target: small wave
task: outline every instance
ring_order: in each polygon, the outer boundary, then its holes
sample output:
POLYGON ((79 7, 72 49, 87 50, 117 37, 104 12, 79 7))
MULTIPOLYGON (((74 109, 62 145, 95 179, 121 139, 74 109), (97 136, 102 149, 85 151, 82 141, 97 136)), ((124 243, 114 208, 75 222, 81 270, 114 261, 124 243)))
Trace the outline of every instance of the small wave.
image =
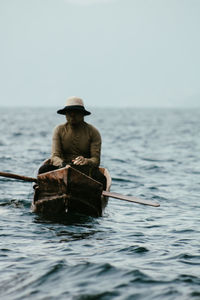
POLYGON ((153 195, 151 199, 154 200, 167 201, 168 201, 170 200, 162 196, 159 196, 155 195, 154 197, 153 195))
POLYGON ((121 182, 132 183, 132 181, 127 179, 119 178, 113 177, 112 180, 114 182, 121 182))
POLYGON ((194 230, 192 229, 187 229, 177 230, 175 229, 171 232, 180 234, 189 233, 194 233, 194 230))
POLYGON ((146 247, 138 246, 129 246, 131 247, 124 248, 119 250, 118 252, 124 252, 128 254, 132 254, 137 253, 141 254, 145 253, 149 251, 146 247))
POLYGON ((1 156, 0 157, 1 162, 3 162, 5 160, 9 160, 13 158, 12 156, 6 155, 8 156, 5 155, 1 156))
POLYGON ((45 275, 40 278, 40 282, 42 281, 47 277, 58 272, 60 272, 60 270, 64 268, 66 265, 65 266, 65 261, 63 260, 58 261, 60 262, 56 262, 56 265, 55 263, 45 275))
POLYGON ((47 131, 43 131, 39 132, 39 135, 43 137, 45 137, 49 134, 48 133, 47 131))
POLYGON ((16 208, 23 208, 24 206, 24 201, 16 200, 17 199, 12 199, 10 203, 10 205, 14 206, 16 208))
POLYGON ((10 202, 1 202, 0 204, 0 208, 2 206, 6 206, 10 205, 10 202))
POLYGON ((55 280, 55 282, 58 281, 57 274, 66 269, 67 266, 66 265, 64 260, 59 260, 61 261, 58 261, 51 266, 49 266, 48 270, 41 275, 39 275, 37 279, 32 280, 31 285, 33 287, 37 287, 45 283, 50 281, 50 282, 55 280))
MULTIPOLYGON (((27 206, 27 203, 26 202, 22 200, 12 199, 10 200, 9 198, 9 200, 5 202, 1 202, 0 205, 0 207, 7 207, 11 206, 17 208, 24 208, 22 207, 27 206)), ((28 203, 28 206, 30 206, 30 203, 28 203)))
MULTIPOLYGON (((69 237, 63 238, 59 241, 62 242, 67 242, 79 240, 89 239, 93 237, 93 235, 97 232, 84 232, 79 234, 77 233, 71 233, 70 235, 68 231, 67 235, 69 235, 69 237)), ((60 236, 65 235, 67 234, 65 232, 65 234, 60 233, 56 235, 60 236)))
POLYGON ((128 272, 125 274, 132 277, 133 278, 129 281, 131 282, 134 283, 132 282, 148 283, 155 283, 155 280, 151 277, 147 275, 139 270, 133 270, 128 272))
POLYGON ((98 275, 104 275, 106 272, 107 276, 108 274, 112 275, 110 274, 115 274, 117 272, 117 268, 112 265, 108 263, 105 264, 97 265, 95 267, 96 270, 98 275))
POLYGON ((200 285, 200 278, 192 275, 184 274, 182 274, 174 280, 177 282, 181 282, 193 284, 198 285, 200 285))
POLYGON ((160 228, 165 226, 166 225, 162 225, 158 224, 160 225, 153 225, 147 226, 145 227, 149 229, 156 228, 160 228))
POLYGON ((181 254, 177 257, 179 258, 183 259, 181 258, 186 259, 191 259, 198 258, 200 261, 200 255, 193 255, 185 253, 181 254))
POLYGON ((117 158, 112 158, 111 161, 121 163, 127 163, 127 160, 125 160, 117 158))
POLYGON ((7 182, 8 180, 8 178, 6 178, 0 177, 0 182, 7 182))
POLYGON ((120 293, 116 291, 106 291, 108 292, 93 293, 89 293, 91 294, 86 293, 83 295, 74 296, 73 299, 74 300, 92 300, 96 299, 97 300, 97 299, 108 300, 113 298, 113 299, 118 296, 120 295, 120 293))
POLYGON ((154 190, 152 191, 159 190, 158 188, 154 186, 151 186, 147 188, 150 190, 154 190))
POLYGON ((194 255, 186 253, 182 253, 178 255, 172 258, 179 261, 182 263, 192 265, 196 265, 194 266, 200 265, 200 255, 194 255))
POLYGON ((14 138, 15 137, 20 136, 22 136, 22 133, 20 132, 17 132, 13 133, 14 138))
POLYGON ((157 172, 164 173, 169 173, 165 170, 166 169, 157 165, 152 165, 150 166, 144 166, 143 169, 147 171, 151 171, 154 170, 152 171, 156 170, 157 172))
POLYGON ((171 159, 159 159, 151 158, 139 157, 141 160, 151 162, 175 162, 175 160, 171 159))
POLYGON ((199 297, 196 299, 200 299, 200 291, 195 291, 190 294, 192 298, 193 297, 199 297))

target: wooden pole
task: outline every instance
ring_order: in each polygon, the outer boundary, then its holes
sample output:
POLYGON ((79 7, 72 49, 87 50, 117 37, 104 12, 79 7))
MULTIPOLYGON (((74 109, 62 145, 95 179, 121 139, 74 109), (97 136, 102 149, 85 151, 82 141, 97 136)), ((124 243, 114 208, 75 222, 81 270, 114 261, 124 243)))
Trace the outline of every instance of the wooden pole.
POLYGON ((12 178, 24 181, 31 182, 37 182, 37 179, 35 178, 24 176, 11 173, 4 172, 0 172, 0 176, 5 177, 12 178))
POLYGON ((121 200, 128 201, 128 202, 132 202, 145 205, 156 207, 159 207, 160 205, 160 204, 152 202, 145 200, 140 199, 136 197, 130 196, 126 196, 121 194, 105 191, 102 192, 103 196, 106 196, 114 198, 121 200))

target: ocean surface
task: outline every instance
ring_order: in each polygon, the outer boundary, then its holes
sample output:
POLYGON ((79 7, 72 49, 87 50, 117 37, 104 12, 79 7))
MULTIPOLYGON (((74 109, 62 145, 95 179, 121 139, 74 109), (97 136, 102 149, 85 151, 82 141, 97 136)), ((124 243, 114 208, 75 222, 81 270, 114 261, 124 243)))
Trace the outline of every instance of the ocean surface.
MULTIPOLYGON (((115 299, 120 300, 145 299, 149 300, 200 299, 200 109, 136 109, 132 108, 116 109, 91 108, 92 114, 85 119, 99 129, 103 140, 101 165, 108 168, 112 177, 111 191, 161 203, 159 208, 130 203, 110 198, 103 217, 97 218, 76 215, 61 222, 53 222, 42 218, 31 212, 30 207, 33 195, 32 184, 11 179, 0 177, 0 299, 41 299, 104 300, 115 299)), ((1 108, 0 139, 0 171, 10 172, 33 177, 42 161, 50 156, 52 131, 56 125, 65 122, 64 116, 56 115, 56 108, 1 108)))

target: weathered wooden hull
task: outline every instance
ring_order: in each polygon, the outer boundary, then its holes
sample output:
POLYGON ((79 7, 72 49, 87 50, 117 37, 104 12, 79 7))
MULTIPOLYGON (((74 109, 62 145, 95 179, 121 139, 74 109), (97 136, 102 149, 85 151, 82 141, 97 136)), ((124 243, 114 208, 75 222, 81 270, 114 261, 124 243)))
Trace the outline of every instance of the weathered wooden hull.
MULTIPOLYGON (((32 211, 49 217, 62 216, 67 213, 71 212, 75 212, 95 217, 102 216, 103 212, 109 198, 101 196, 103 188, 101 183, 98 182, 70 166, 69 166, 53 171, 38 175, 37 180, 38 184, 34 188, 34 198, 32 204, 32 211)), ((111 179, 107 170, 101 167, 100 170, 106 177, 107 181, 107 186, 106 190, 110 191, 111 179)))

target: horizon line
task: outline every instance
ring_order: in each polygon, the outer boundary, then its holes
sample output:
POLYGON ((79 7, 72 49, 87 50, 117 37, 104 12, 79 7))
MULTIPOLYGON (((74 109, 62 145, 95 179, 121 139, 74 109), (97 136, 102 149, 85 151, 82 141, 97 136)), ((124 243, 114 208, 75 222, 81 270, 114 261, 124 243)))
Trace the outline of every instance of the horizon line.
MULTIPOLYGON (((128 108, 139 109, 163 109, 178 108, 183 109, 194 108, 200 108, 200 105, 171 105, 161 106, 157 105, 149 106, 139 106, 127 105, 121 106, 107 105, 103 106, 93 105, 87 105, 87 107, 101 109, 124 109, 128 108)), ((15 106, 7 105, 1 105, 0 103, 0 107, 3 108, 41 108, 41 109, 48 108, 53 108, 57 109, 59 107, 57 106, 51 105, 47 106, 35 105, 13 105, 15 106)))

